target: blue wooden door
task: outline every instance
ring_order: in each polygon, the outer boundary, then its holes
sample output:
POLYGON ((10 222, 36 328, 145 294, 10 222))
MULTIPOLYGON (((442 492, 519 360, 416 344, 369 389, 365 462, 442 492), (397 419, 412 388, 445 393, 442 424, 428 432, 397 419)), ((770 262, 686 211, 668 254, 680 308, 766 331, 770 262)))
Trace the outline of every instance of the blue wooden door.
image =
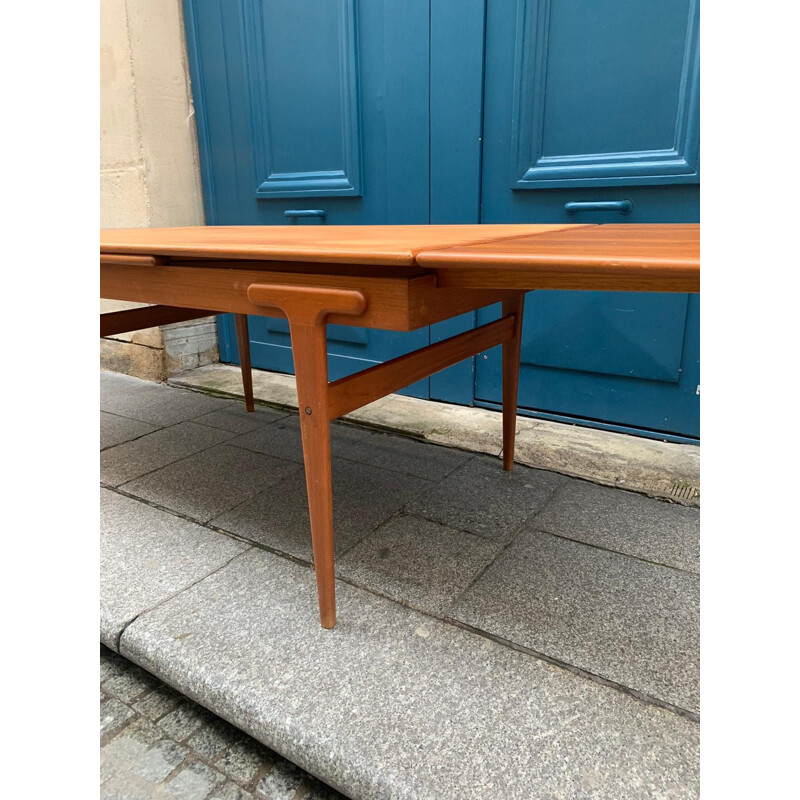
MULTIPOLYGON (((557 0, 489 0, 487 8, 481 222, 667 223, 699 221, 698 76, 698 8, 695 0, 557 0), (600 201, 618 203, 618 209, 598 210, 600 201)), ((699 437, 699 298, 689 295, 540 291, 527 295, 519 405, 540 416, 679 439, 699 437)), ((500 357, 497 349, 478 357, 475 376, 475 401, 496 404, 501 401, 500 357)), ((498 312, 493 308, 477 315, 484 322, 498 312)))
MULTIPOLYGON (((429 52, 430 0, 184 0, 208 224, 416 224, 429 222, 429 52)), ((332 380, 429 343, 428 329, 406 334, 329 326, 329 372, 332 380)), ((261 369, 294 372, 287 322, 262 317, 250 317, 252 363, 261 369)), ((231 317, 220 317, 221 358, 226 361, 239 361, 231 317)), ((406 392, 427 398, 429 382, 427 378, 410 387, 406 392)))

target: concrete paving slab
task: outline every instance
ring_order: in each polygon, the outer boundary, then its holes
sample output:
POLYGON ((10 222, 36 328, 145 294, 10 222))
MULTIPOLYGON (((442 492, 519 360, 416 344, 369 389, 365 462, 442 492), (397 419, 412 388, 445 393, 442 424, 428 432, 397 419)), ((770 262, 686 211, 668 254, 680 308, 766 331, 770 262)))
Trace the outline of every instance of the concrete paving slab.
MULTIPOLYGON (((570 424, 517 416, 516 461, 527 466, 587 479, 599 483, 672 499, 684 505, 699 506, 700 474, 700 448, 691 444, 678 444, 570 424)), ((502 447, 502 416, 500 412, 476 407, 471 408, 399 395, 390 395, 351 413, 345 418, 362 424, 409 434, 434 442, 471 451, 499 455, 502 447)), ((222 364, 213 364, 170 378, 171 384, 238 397, 242 396, 241 379, 238 367, 222 364)), ((257 399, 279 406, 297 409, 297 399, 293 376, 254 369, 254 394, 257 399)))
MULTIPOLYGON (((348 419, 394 432, 408 433, 424 440, 451 447, 498 456, 502 449, 502 415, 495 411, 474 407, 467 407, 393 394, 380 401, 380 405, 372 404, 356 410, 347 416, 348 419)), ((516 433, 537 427, 537 421, 519 415, 516 420, 516 433)))
POLYGON ((535 528, 644 559, 698 573, 700 564, 700 510, 644 497, 633 493, 616 490, 577 480, 570 479, 562 486, 549 504, 531 523, 535 528))
POLYGON ((692 712, 699 711, 699 579, 695 575, 641 561, 532 530, 525 530, 455 605, 450 617, 692 712))
POLYGON ((245 449, 222 444, 180 460, 123 485, 124 491, 178 512, 201 522, 205 522, 240 504, 260 491, 302 468, 299 464, 271 457, 245 449))
POLYGON ((193 419, 195 423, 207 425, 240 434, 255 430, 286 417, 289 413, 261 406, 256 406, 253 412, 248 412, 243 402, 231 404, 223 408, 200 416, 193 419))
POLYGON ((233 401, 199 393, 139 379, 117 373, 102 371, 101 376, 100 408, 105 411, 160 426, 173 425, 230 405, 233 401))
POLYGON ((137 420, 101 411, 100 416, 100 446, 101 450, 135 439, 157 430, 157 426, 137 420))
POLYGON ((335 630, 323 630, 318 623, 313 571, 255 548, 165 603, 136 619, 123 633, 120 652, 332 786, 359 800, 534 799, 691 798, 698 797, 698 727, 694 722, 514 650, 346 584, 338 584, 339 621, 335 630))
POLYGON ((132 619, 224 565, 237 555, 248 549, 247 545, 106 489, 101 489, 100 560, 100 640, 116 651, 120 633, 132 619))
MULTIPOLYGON (((341 554, 368 535, 423 490, 430 486, 430 482, 408 475, 400 476, 396 473, 360 463, 334 458, 332 463, 335 552, 341 554)), ((212 520, 213 525, 255 542, 308 561, 312 560, 311 537, 304 472, 300 470, 279 483, 269 487, 252 499, 212 520)))
POLYGON ((368 436, 346 445, 339 450, 339 455, 344 458, 432 480, 437 480, 445 477, 472 457, 472 454, 456 449, 434 446, 405 437, 379 433, 373 433, 368 436))
POLYGON ((137 439, 105 450, 101 453, 100 466, 101 482, 111 486, 118 486, 133 479, 220 443, 235 436, 232 432, 188 422, 184 422, 167 428, 161 429, 137 439))
POLYGON ((461 530, 465 530, 499 542, 507 542, 531 514, 541 509, 564 479, 559 475, 518 466, 511 472, 504 472, 500 460, 477 456, 408 504, 407 511, 461 530))
MULTIPOLYGON (((243 391, 240 368, 236 365, 222 364, 213 364, 173 376, 169 380, 169 385, 190 387, 234 397, 243 397, 243 391)), ((298 406, 296 388, 294 376, 253 369, 253 389, 255 399, 264 402, 297 410, 298 406)))
POLYGON ((391 519, 346 553, 336 564, 336 573, 361 586, 375 590, 394 599, 437 616, 442 616, 482 570, 488 566, 502 549, 500 544, 411 515, 401 515, 391 519))
MULTIPOLYGON (((266 427, 262 427, 237 437, 229 442, 233 445, 263 453, 271 456, 303 463, 302 440, 298 415, 290 415, 266 427)), ((369 431, 355 426, 338 423, 333 423, 330 428, 331 438, 331 451, 333 456, 340 455, 344 449, 370 435, 369 431)))

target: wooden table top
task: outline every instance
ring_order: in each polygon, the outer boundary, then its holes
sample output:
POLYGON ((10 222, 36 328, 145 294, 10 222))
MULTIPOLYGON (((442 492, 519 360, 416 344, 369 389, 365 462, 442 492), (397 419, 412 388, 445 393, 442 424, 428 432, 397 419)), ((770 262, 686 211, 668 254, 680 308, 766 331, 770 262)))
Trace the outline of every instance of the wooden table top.
POLYGON ((109 254, 148 255, 201 258, 222 258, 411 266, 415 264, 417 255, 423 250, 484 242, 511 236, 534 236, 577 226, 561 225, 443 225, 373 226, 282 225, 278 226, 221 226, 101 230, 99 252, 109 254))
POLYGON ((416 266, 436 272, 441 286, 471 288, 524 289, 594 289, 652 291, 699 291, 699 224, 610 224, 606 225, 269 226, 150 228, 101 231, 101 255, 156 256, 198 259, 244 259, 263 262, 266 269, 270 261, 315 262, 385 266, 416 266))
POLYGON ((544 235, 534 236, 525 235, 466 245, 461 245, 420 252, 417 257, 417 264, 437 268, 501 267, 505 269, 526 269, 533 266, 575 268, 613 268, 628 269, 632 267, 673 270, 696 270, 699 265, 699 225, 685 224, 610 224, 590 226, 574 226, 544 235))
POLYGON ((499 287, 560 288, 627 288, 639 290, 699 291, 700 250, 699 224, 609 224, 565 229, 536 237, 524 236, 421 252, 417 257, 418 265, 437 270, 444 283, 461 286, 494 284, 499 287))

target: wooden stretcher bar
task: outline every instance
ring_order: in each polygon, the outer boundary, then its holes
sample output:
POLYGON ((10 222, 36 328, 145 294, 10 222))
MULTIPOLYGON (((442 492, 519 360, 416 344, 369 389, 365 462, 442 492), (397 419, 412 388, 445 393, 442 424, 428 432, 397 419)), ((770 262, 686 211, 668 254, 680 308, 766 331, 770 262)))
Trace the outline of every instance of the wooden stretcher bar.
POLYGON ((333 420, 422 379, 430 376, 480 352, 510 340, 514 334, 514 317, 510 316, 471 330, 334 381, 329 384, 329 418, 333 420))
POLYGON ((100 337, 106 337, 128 332, 207 317, 216 313, 208 310, 160 305, 142 307, 100 314, 100 337))

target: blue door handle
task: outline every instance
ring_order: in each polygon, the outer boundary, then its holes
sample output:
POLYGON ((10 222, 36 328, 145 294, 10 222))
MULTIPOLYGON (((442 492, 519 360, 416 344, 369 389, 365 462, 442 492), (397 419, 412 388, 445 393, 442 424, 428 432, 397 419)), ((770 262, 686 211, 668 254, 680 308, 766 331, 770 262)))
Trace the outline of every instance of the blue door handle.
POLYGON ((284 210, 284 216, 288 218, 306 218, 313 217, 325 219, 327 210, 323 209, 290 210, 284 210))
POLYGON ((590 211, 617 211, 623 215, 631 214, 633 207, 632 201, 628 200, 618 200, 620 201, 567 202, 564 207, 567 214, 573 215, 579 212, 590 211))

